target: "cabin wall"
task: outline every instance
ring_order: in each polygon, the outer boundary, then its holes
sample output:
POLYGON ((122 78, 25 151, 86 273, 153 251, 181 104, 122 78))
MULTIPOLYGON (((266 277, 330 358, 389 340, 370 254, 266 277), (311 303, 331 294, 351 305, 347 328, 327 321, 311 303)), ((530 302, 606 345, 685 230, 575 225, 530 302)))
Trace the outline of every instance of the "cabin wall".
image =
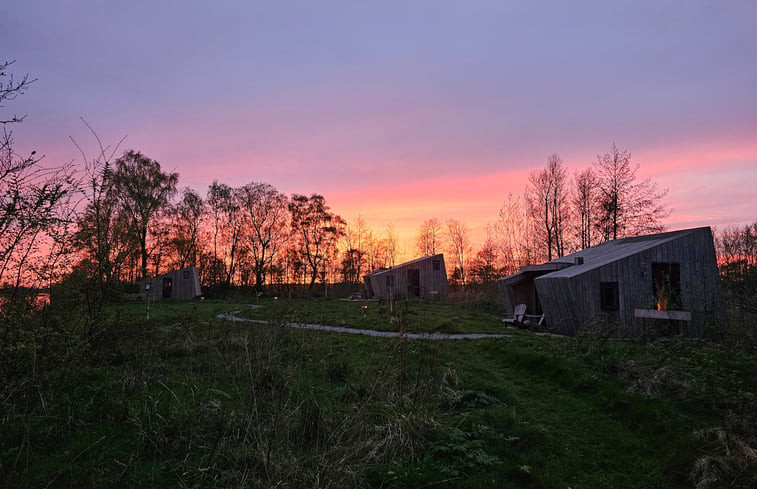
POLYGON ((170 299, 177 300, 190 300, 202 294, 201 289, 198 270, 194 267, 189 267, 184 269, 174 271, 155 277, 150 280, 150 300, 157 301, 164 299, 163 294, 163 278, 171 278, 172 282, 170 299))
POLYGON ((576 290, 571 286, 572 279, 545 276, 534 281, 541 303, 542 310, 545 316, 546 325, 549 330, 557 334, 576 335, 576 324, 580 323, 585 307, 591 307, 591 303, 586 294, 576 290))
POLYGON ((445 263, 442 255, 436 255, 406 264, 401 264, 379 273, 366 276, 365 279, 370 296, 374 298, 385 299, 391 297, 418 297, 426 299, 441 298, 446 298, 449 291, 445 263), (419 274, 419 296, 409 294, 408 270, 417 270, 419 274), (387 276, 393 277, 393 285, 387 289, 386 280, 387 276), (435 260, 439 261, 439 270, 433 270, 433 264, 435 260))
POLYGON ((514 308, 515 302, 514 295, 511 288, 506 283, 506 278, 501 278, 497 280, 498 287, 504 304, 504 309, 505 315, 513 316, 514 312, 514 308))
POLYGON ((716 324, 722 313, 719 279, 712 236, 708 229, 703 229, 698 232, 689 234, 636 254, 624 257, 601 267, 570 278, 545 277, 535 280, 549 328, 564 334, 574 334, 597 320, 617 326, 617 335, 624 337, 640 337, 645 335, 650 328, 660 327, 659 320, 634 317, 634 309, 653 309, 657 307, 653 284, 652 263, 678 263, 680 268, 681 302, 680 310, 692 312, 692 321, 677 321, 663 326, 691 336, 699 336, 716 324), (613 311, 601 310, 601 282, 618 282, 618 309, 613 311))

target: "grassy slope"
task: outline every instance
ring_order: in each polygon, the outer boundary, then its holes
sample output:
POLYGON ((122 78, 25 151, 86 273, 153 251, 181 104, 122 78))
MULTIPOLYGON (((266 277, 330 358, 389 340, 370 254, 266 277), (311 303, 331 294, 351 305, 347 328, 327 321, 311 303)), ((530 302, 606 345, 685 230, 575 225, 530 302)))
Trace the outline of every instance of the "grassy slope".
MULTIPOLYGON (((711 456, 710 470, 738 488, 755 481, 754 465, 744 458, 724 456, 740 445, 693 434, 714 427, 726 427, 734 439, 749 442, 756 371, 748 356, 726 354, 713 347, 674 341, 644 345, 630 342, 607 342, 600 338, 549 338, 511 330, 511 339, 423 343, 224 322, 214 318, 219 311, 242 310, 246 316, 384 329, 400 328, 373 302, 364 317, 360 304, 333 300, 267 301, 257 311, 235 303, 153 304, 150 324, 145 324, 143 304, 114 305, 111 329, 82 367, 79 363, 46 386, 43 377, 30 376, 3 396, 5 412, 0 438, 0 481, 6 487, 235 486, 417 487, 432 483, 433 487, 692 487, 691 475, 697 459, 711 456)), ((410 303, 402 320, 408 330, 459 332, 502 332, 498 317, 480 309, 445 303, 410 303)))

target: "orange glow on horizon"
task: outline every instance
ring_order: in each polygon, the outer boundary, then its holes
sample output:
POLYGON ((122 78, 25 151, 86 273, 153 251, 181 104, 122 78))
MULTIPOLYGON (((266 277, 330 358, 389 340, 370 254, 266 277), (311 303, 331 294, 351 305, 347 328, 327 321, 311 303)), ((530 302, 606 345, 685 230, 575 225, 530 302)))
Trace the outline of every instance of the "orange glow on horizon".
MULTIPOLYGON (((443 164, 422 159, 402 162, 390 149, 370 157, 359 155, 355 166, 341 168, 327 167, 316 169, 298 150, 280 153, 277 147, 256 149, 242 148, 223 163, 207 161, 204 155, 186 151, 176 140, 153 134, 147 144, 129 137, 120 149, 138 147, 159 161, 164 169, 180 173, 180 187, 194 187, 203 197, 214 178, 231 186, 241 186, 252 181, 268 182, 284 193, 322 193, 332 210, 352 223, 360 215, 375 235, 382 235, 387 225, 393 225, 399 239, 400 249, 413 258, 417 232, 424 220, 435 217, 443 223, 447 219, 456 219, 468 224, 475 249, 483 242, 485 225, 497 221, 498 212, 508 193, 522 195, 526 188, 530 172, 543 167, 548 151, 541 157, 525 162, 508 160, 507 154, 503 154, 500 169, 494 171, 478 170, 473 154, 470 161, 458 161, 451 170, 449 160, 443 164)), ((757 176, 757 143, 752 141, 719 141, 702 139, 685 143, 642 148, 629 147, 633 163, 640 163, 638 178, 651 177, 661 189, 670 188, 667 202, 673 213, 665 222, 670 230, 709 225, 724 228, 754 219, 755 186, 751 184, 757 176)), ((555 149, 565 162, 570 174, 591 165, 607 147, 597 147, 568 154, 555 149)), ((66 161, 71 159, 72 147, 67 142, 49 152, 46 161, 66 161)), ((327 143, 321 150, 325 153, 332 147, 327 143)), ((349 155, 341 155, 340 160, 347 160, 349 155)))

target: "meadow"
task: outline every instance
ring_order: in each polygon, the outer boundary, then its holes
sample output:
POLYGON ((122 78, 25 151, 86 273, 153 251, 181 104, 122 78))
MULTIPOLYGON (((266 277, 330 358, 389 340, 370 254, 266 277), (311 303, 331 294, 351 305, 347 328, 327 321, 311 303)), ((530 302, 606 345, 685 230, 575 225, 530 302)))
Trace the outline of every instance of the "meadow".
POLYGON ((349 302, 336 299, 238 299, 234 301, 162 302, 151 304, 149 322, 143 302, 114 303, 96 326, 77 320, 69 310, 51 310, 29 329, 38 341, 32 346, 17 334, 3 342, 0 447, 0 485, 4 487, 275 487, 456 488, 757 487, 757 371, 754 345, 747 342, 713 342, 675 337, 643 341, 615 340, 595 330, 569 339, 504 328, 497 307, 483 302, 349 302), (379 338, 287 328, 286 322, 303 322, 392 331, 506 333, 502 339, 437 341, 379 338), (231 311, 269 324, 224 321, 217 316, 231 311))

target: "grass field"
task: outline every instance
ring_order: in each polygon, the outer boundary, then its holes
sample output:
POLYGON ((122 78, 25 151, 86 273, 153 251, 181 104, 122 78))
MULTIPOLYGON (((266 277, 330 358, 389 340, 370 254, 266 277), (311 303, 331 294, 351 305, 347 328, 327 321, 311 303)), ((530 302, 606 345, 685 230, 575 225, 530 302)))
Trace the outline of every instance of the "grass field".
POLYGON ((48 333, 55 341, 29 353, 23 370, 5 375, 0 436, 0 485, 4 487, 169 487, 574 488, 757 487, 755 352, 699 341, 671 338, 646 343, 611 340, 596 334, 570 338, 539 336, 519 330, 505 330, 495 309, 479 304, 413 302, 389 304, 348 302, 332 299, 266 300, 252 310, 246 302, 152 303, 148 323, 144 303, 115 304, 96 331, 72 328, 70 335, 48 333), (510 333, 509 338, 449 342, 375 338, 286 328, 285 321, 398 331, 510 333), (271 320, 270 325, 222 321, 216 315, 235 310, 246 317, 271 320))

